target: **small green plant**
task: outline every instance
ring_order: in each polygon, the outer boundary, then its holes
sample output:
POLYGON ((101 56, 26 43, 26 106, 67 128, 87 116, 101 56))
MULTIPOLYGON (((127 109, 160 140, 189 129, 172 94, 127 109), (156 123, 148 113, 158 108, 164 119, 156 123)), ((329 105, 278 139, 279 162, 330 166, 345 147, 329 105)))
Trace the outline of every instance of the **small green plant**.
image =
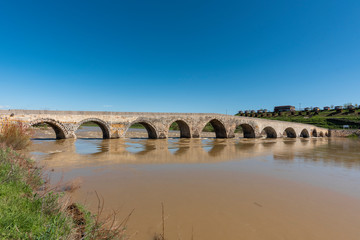
POLYGON ((348 136, 347 137, 347 138, 354 139, 359 139, 359 135, 358 135, 354 133, 348 136))

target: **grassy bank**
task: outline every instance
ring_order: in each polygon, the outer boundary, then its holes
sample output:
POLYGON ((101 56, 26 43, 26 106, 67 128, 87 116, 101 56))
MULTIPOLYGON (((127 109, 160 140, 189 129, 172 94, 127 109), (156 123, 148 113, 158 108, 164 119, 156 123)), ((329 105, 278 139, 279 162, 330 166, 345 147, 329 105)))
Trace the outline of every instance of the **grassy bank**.
POLYGON ((277 114, 274 116, 269 116, 272 114, 262 115, 264 116, 259 115, 256 117, 275 120, 295 122, 315 125, 315 126, 327 128, 332 129, 342 129, 344 125, 348 125, 352 129, 360 129, 360 110, 356 110, 355 112, 351 112, 348 110, 343 110, 340 114, 334 110, 329 110, 327 111, 320 111, 319 113, 311 112, 308 115, 304 112, 296 112, 292 115, 289 113, 282 113, 281 115, 277 114))
MULTIPOLYGON (((75 187, 70 184, 59 184, 55 186, 49 186, 44 180, 44 170, 38 166, 35 162, 16 150, 22 150, 22 153, 31 143, 30 139, 32 133, 30 129, 20 123, 14 122, 10 122, 0 126, 0 239, 77 239, 126 239, 125 232, 125 220, 119 226, 112 221, 114 216, 105 217, 100 221, 101 210, 96 216, 87 211, 84 207, 76 203, 73 203, 66 193, 58 190, 65 189, 70 192, 75 187)), ((103 204, 98 197, 99 203, 99 209, 103 209, 103 204)))
POLYGON ((70 237, 74 224, 70 216, 65 213, 63 207, 59 202, 60 196, 51 192, 40 195, 36 190, 40 189, 43 183, 39 169, 35 167, 34 162, 22 156, 8 148, 1 147, 0 150, 0 164, 1 168, 0 175, 0 237, 3 239, 63 239, 70 237))

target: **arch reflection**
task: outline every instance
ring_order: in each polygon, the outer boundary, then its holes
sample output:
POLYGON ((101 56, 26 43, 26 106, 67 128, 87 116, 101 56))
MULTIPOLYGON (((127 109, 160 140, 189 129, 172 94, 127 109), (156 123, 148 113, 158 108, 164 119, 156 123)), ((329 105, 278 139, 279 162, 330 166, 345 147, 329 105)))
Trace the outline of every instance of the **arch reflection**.
POLYGON ((270 156, 276 159, 289 160, 293 159, 316 162, 346 167, 360 167, 359 156, 358 151, 353 151, 360 147, 360 141, 341 140, 337 141, 333 139, 305 139, 301 138, 284 140, 279 138, 271 140, 252 139, 251 141, 242 139, 179 139, 175 141, 143 139, 117 139, 108 140, 98 139, 94 140, 78 139, 77 140, 69 139, 58 141, 54 141, 34 140, 31 149, 36 159, 45 159, 48 166, 61 166, 65 167, 86 166, 118 163, 116 164, 141 163, 145 164, 162 163, 197 163, 220 162, 234 160, 250 159, 259 156, 270 156))

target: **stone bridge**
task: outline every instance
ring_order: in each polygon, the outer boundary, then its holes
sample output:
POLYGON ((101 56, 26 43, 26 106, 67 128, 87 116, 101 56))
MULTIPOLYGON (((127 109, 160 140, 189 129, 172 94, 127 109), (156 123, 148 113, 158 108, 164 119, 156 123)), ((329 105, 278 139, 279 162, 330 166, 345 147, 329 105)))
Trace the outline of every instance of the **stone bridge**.
POLYGON ((328 129, 316 127, 312 125, 256 118, 234 116, 221 114, 201 113, 157 113, 135 112, 106 112, 84 111, 60 111, 38 110, 0 110, 0 125, 7 121, 20 121, 30 126, 42 123, 48 124, 54 129, 57 139, 76 138, 76 130, 83 124, 89 122, 97 124, 101 129, 103 133, 103 138, 107 139, 112 138, 124 138, 126 133, 130 126, 136 123, 141 124, 146 128, 149 138, 156 139, 168 138, 169 128, 172 123, 176 122, 180 129, 180 137, 185 138, 201 138, 202 131, 206 124, 210 123, 214 127, 215 133, 217 138, 233 138, 237 127, 241 127, 244 134, 244 138, 254 138, 265 137, 269 138, 288 137, 292 138, 299 137, 324 137, 329 135, 328 129))

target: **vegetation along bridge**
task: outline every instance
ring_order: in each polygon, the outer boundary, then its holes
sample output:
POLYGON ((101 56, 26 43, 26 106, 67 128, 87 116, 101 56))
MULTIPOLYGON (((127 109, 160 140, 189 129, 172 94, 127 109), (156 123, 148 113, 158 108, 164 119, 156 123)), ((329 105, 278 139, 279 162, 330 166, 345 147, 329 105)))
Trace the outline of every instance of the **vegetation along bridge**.
POLYGON ((83 124, 89 122, 97 124, 101 129, 103 133, 103 138, 123 138, 131 125, 137 123, 143 125, 147 131, 149 138, 156 139, 160 139, 167 138, 171 124, 175 122, 178 124, 180 131, 180 137, 185 138, 200 138, 204 127, 209 123, 213 126, 217 138, 234 138, 236 128, 241 127, 244 134, 244 138, 252 138, 265 137, 269 138, 288 137, 292 138, 301 137, 323 137, 329 135, 327 129, 307 124, 280 121, 220 114, 202 113, 157 113, 135 112, 106 112, 84 111, 60 111, 38 110, 0 110, 0 122, 1 124, 7 121, 20 121, 30 126, 42 123, 50 125, 54 129, 57 139, 76 138, 75 131, 83 124))

